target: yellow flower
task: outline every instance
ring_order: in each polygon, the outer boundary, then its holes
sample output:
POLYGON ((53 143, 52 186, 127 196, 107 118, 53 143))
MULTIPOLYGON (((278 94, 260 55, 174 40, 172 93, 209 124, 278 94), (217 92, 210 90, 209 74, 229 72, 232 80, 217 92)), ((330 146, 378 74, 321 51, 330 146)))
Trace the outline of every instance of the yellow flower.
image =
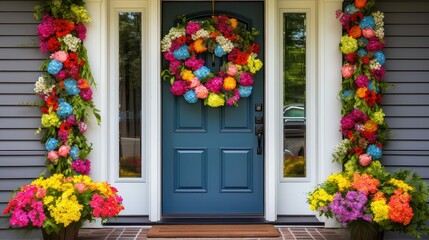
POLYGON ((312 193, 309 197, 308 199, 310 204, 310 209, 313 211, 315 211, 322 207, 329 205, 329 203, 333 201, 333 195, 329 195, 324 189, 318 189, 312 193))
POLYGON ((232 28, 236 28, 238 26, 238 22, 237 19, 233 18, 230 18, 230 23, 232 28))
POLYGON ((45 127, 59 127, 60 125, 60 120, 56 113, 54 112, 52 112, 48 114, 43 114, 41 120, 41 124, 45 127))
POLYGON ((191 70, 189 70, 185 69, 184 71, 183 69, 182 75, 182 79, 188 81, 193 81, 191 80, 195 77, 194 76, 191 70))
POLYGON ((77 197, 73 195, 74 196, 72 196, 68 198, 61 198, 63 197, 58 198, 54 205, 50 205, 48 209, 50 214, 54 219, 57 224, 63 223, 65 227, 69 225, 70 223, 79 221, 81 217, 81 210, 83 209, 83 205, 79 204, 77 197))
POLYGON ((389 215, 388 214, 389 210, 389 206, 386 204, 386 200, 382 199, 381 199, 379 200, 378 200, 371 202, 370 207, 371 205, 371 211, 373 212, 374 216, 373 220, 378 223, 384 220, 389 219, 389 215))
POLYGON ((253 74, 254 74, 262 68, 263 64, 261 60, 257 59, 256 60, 256 56, 253 52, 251 55, 250 53, 248 60, 248 65, 247 63, 250 72, 253 74))
POLYGON ((373 113, 371 117, 372 121, 379 125, 383 124, 384 122, 384 118, 385 114, 383 112, 381 108, 379 111, 373 113))
POLYGON ((224 106, 225 102, 223 95, 221 94, 210 93, 207 99, 207 105, 211 106, 212 107, 217 107, 224 106))
POLYGON ((329 182, 336 183, 338 186, 340 192, 342 192, 351 186, 351 185, 350 181, 343 176, 344 175, 337 173, 339 174, 335 174, 331 175, 327 178, 327 182, 329 182))
POLYGON ((388 183, 393 185, 399 188, 400 188, 405 192, 412 191, 414 188, 405 183, 404 181, 393 178, 388 182, 388 183))
POLYGON ((234 90, 236 87, 236 80, 232 77, 228 77, 224 79, 223 88, 226 90, 234 90))
POLYGON ((79 22, 87 23, 92 21, 92 20, 89 16, 87 10, 86 11, 85 7, 76 5, 72 5, 71 7, 71 11, 75 14, 76 18, 76 21, 79 22))
POLYGON ((346 35, 345 35, 341 38, 340 45, 340 50, 345 54, 349 54, 354 52, 358 50, 358 44, 356 39, 350 36, 346 35))

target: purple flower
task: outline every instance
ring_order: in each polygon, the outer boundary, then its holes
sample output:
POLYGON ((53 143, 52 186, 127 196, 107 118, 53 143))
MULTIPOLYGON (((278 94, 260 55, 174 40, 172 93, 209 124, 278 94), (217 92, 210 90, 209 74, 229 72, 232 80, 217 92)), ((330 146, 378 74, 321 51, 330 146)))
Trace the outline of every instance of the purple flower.
POLYGON ((58 138, 62 141, 60 142, 66 143, 68 138, 69 133, 67 132, 59 131, 58 134, 58 138))
POLYGON ((188 89, 186 81, 175 81, 171 87, 170 90, 172 94, 176 96, 180 96, 184 95, 187 91, 188 89))
POLYGON ((240 76, 240 85, 245 86, 251 86, 253 84, 254 80, 251 74, 247 73, 248 72, 243 72, 240 76))
POLYGON ((375 79, 380 81, 381 80, 383 79, 385 74, 386 74, 386 70, 382 67, 378 68, 380 69, 375 70, 371 70, 371 74, 375 79))
POLYGON ((223 81, 222 83, 222 78, 216 77, 213 78, 207 81, 207 83, 205 85, 208 90, 217 94, 219 94, 222 87, 223 81))
POLYGON ((370 222, 372 221, 371 215, 365 214, 366 210, 366 204, 368 200, 367 196, 363 192, 357 191, 348 191, 344 199, 340 191, 335 195, 333 200, 330 204, 329 207, 339 222, 345 224, 352 221, 359 219, 359 218, 370 222))
POLYGON ((54 34, 56 30, 53 17, 52 17, 48 15, 44 15, 43 17, 43 21, 38 26, 38 35, 41 40, 43 40, 47 39, 52 35, 54 34))
POLYGON ((76 171, 76 172, 81 174, 84 175, 88 175, 90 172, 91 162, 87 159, 84 161, 80 159, 76 159, 76 160, 72 162, 72 170, 76 171))
POLYGON ((368 119, 367 115, 361 111, 357 109, 353 109, 350 114, 351 114, 351 115, 355 121, 356 122, 366 122, 368 119))
POLYGON ((384 48, 384 44, 383 44, 376 38, 374 38, 370 40, 367 45, 366 48, 369 51, 378 51, 384 48))
POLYGON ((197 22, 188 22, 186 26, 186 34, 189 35, 196 33, 197 31, 201 29, 200 23, 199 25, 197 22))
POLYGON ((76 119, 75 114, 74 116, 73 114, 69 116, 66 121, 68 121, 66 122, 72 125, 76 125, 76 119))
POLYGON ((368 84, 368 77, 366 75, 362 74, 358 76, 355 81, 355 84, 357 88, 362 88, 367 86, 368 84))
POLYGON ((85 133, 87 129, 87 124, 81 121, 78 123, 78 128, 81 133, 85 133))

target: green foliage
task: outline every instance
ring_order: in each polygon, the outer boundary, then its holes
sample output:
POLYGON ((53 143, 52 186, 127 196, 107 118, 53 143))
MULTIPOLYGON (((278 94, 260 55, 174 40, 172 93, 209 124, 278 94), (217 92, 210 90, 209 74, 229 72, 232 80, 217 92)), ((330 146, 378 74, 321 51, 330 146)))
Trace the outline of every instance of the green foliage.
POLYGON ((43 0, 41 5, 39 5, 35 6, 35 12, 34 17, 38 20, 40 20, 43 16, 43 15, 47 13, 51 15, 55 18, 62 19, 74 20, 78 20, 80 16, 76 15, 73 11, 71 11, 72 6, 84 6, 86 1, 82 0, 43 0))

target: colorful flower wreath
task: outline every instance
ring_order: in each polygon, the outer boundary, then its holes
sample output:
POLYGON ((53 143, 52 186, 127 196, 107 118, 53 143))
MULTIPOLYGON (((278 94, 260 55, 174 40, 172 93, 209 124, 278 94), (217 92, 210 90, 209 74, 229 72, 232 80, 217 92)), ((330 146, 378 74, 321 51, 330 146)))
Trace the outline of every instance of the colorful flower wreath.
POLYGON ((169 63, 169 68, 162 72, 163 80, 170 79, 171 86, 170 90, 173 95, 178 96, 183 96, 188 103, 195 103, 200 99, 204 99, 204 104, 213 107, 225 106, 225 102, 229 105, 237 105, 238 100, 241 98, 249 97, 252 91, 252 86, 254 82, 254 76, 261 68, 263 64, 261 60, 257 59, 257 55, 259 51, 259 45, 254 42, 254 37, 259 33, 253 29, 249 31, 239 24, 236 19, 225 16, 213 16, 212 18, 201 21, 184 21, 176 27, 171 28, 168 33, 161 42, 161 48, 165 58, 169 63), (226 57, 228 61, 221 66, 219 73, 214 73, 205 65, 205 61, 200 56, 205 53, 209 53, 213 54, 217 57, 226 57))

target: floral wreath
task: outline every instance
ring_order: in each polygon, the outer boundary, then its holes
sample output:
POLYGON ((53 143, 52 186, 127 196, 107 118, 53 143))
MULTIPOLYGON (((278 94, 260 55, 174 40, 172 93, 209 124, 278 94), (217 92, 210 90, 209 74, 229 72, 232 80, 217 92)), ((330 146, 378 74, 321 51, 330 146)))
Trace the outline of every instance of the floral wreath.
POLYGON ((254 29, 248 31, 243 26, 239 25, 237 19, 226 17, 228 16, 212 16, 214 17, 201 21, 186 21, 185 17, 180 25, 170 29, 161 42, 161 48, 165 58, 169 63, 169 68, 162 71, 162 78, 165 80, 170 80, 171 86, 170 90, 173 95, 178 96, 183 96, 188 103, 196 103, 200 99, 204 100, 204 104, 213 107, 220 107, 226 104, 237 106, 238 99, 249 97, 252 92, 252 86, 254 82, 254 75, 261 69, 263 64, 261 60, 257 59, 257 55, 259 51, 259 45, 254 42, 254 37, 260 34, 254 29), (211 53, 218 57, 226 57, 228 61, 223 64, 218 73, 214 73, 205 65, 205 61, 201 58, 201 54, 211 53))

